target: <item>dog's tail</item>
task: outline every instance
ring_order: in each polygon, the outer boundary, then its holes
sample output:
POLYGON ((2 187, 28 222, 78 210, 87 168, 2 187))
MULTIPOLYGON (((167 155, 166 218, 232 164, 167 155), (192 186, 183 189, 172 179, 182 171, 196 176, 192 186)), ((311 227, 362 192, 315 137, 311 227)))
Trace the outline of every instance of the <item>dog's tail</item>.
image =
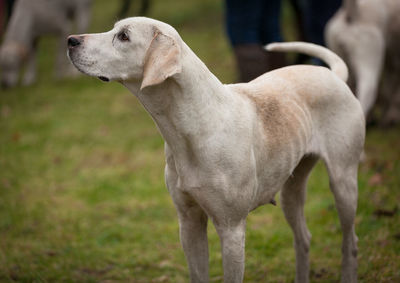
POLYGON ((303 42, 285 42, 283 43, 273 43, 269 44, 265 47, 267 51, 290 52, 297 52, 321 59, 323 61, 328 65, 332 72, 333 72, 341 79, 346 82, 348 78, 348 69, 346 65, 342 59, 337 55, 333 52, 326 48, 315 44, 303 42))

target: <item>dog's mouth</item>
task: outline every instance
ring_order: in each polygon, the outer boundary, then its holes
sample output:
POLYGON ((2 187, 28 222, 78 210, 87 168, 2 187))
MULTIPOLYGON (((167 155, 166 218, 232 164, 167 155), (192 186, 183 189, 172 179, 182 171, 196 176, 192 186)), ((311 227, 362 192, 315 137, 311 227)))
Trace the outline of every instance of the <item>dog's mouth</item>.
POLYGON ((108 82, 110 81, 110 79, 106 77, 102 76, 98 76, 98 77, 101 81, 108 82))
POLYGON ((68 56, 70 60, 77 69, 81 72, 90 76, 92 76, 96 77, 102 81, 106 82, 110 82, 110 78, 101 75, 99 76, 100 71, 96 70, 96 61, 92 61, 88 60, 85 56, 81 56, 80 54, 73 50, 68 50, 68 56))

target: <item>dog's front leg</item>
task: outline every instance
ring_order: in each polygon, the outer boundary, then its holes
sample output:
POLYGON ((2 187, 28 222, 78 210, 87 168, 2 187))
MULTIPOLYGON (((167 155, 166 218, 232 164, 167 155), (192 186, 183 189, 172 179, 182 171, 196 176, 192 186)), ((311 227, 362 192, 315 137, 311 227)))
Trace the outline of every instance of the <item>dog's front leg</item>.
POLYGON ((181 242, 189 268, 190 278, 191 283, 204 283, 209 282, 209 261, 207 231, 208 218, 206 214, 202 209, 202 208, 186 195, 176 191, 169 186, 171 195, 178 213, 180 233, 180 238, 181 242))
POLYGON ((244 219, 236 223, 230 223, 221 225, 216 223, 216 230, 219 235, 221 243, 223 264, 224 274, 224 282, 228 283, 239 283, 243 281, 245 262, 245 238, 246 220, 244 219))
POLYGON ((207 216, 197 204, 193 206, 184 208, 180 207, 178 210, 180 233, 180 237, 189 268, 190 276, 190 281, 193 283, 202 283, 209 282, 209 275, 208 271, 209 267, 208 258, 209 258, 208 251, 207 228, 207 224, 208 220, 207 216))
POLYGON ((169 152, 167 145, 166 148, 166 154, 167 164, 165 170, 165 178, 166 184, 178 213, 180 233, 180 238, 189 269, 191 283, 202 283, 209 282, 208 244, 207 233, 207 229, 208 217, 201 207, 187 194, 179 190, 177 185, 178 181, 178 178, 173 157, 169 152))

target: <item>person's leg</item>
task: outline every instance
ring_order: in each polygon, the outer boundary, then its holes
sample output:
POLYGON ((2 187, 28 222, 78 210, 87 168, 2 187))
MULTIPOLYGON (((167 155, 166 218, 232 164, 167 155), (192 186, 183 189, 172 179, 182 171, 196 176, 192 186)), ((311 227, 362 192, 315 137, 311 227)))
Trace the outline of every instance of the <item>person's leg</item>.
POLYGON ((0 0, 0 36, 2 36, 5 32, 7 25, 8 22, 11 16, 12 10, 14 4, 14 0, 0 0))
POLYGON ((7 20, 6 18, 7 22, 10 18, 12 13, 15 0, 6 0, 7 16, 7 20))
POLYGON ((335 13, 339 8, 341 6, 342 0, 328 0, 324 1, 316 0, 306 0, 305 2, 304 9, 305 33, 308 41, 321 45, 325 45, 324 36, 324 32, 325 26, 328 21, 335 13))
POLYGON ((261 11, 262 14, 260 18, 261 20, 260 35, 261 43, 264 45, 273 42, 282 42, 281 29, 281 0, 269 0, 267 1, 263 1, 261 11))
POLYGON ((272 54, 266 52, 263 47, 264 44, 274 41, 280 41, 280 27, 279 23, 280 11, 280 0, 267 1, 259 0, 251 0, 247 1, 235 0, 226 0, 226 26, 229 39, 233 47, 240 75, 240 81, 247 82, 276 67, 277 64, 272 59, 276 57, 282 57, 282 54, 272 54))
MULTIPOLYGON (((307 0, 289 0, 290 6, 293 12, 294 21, 297 37, 293 40, 300 41, 306 41, 307 43, 307 38, 305 34, 305 26, 304 15, 303 10, 304 12, 304 2, 307 0)), ((310 59, 310 56, 303 54, 298 53, 300 54, 295 54, 294 60, 290 63, 295 64, 307 64, 310 59)))
MULTIPOLYGON (((330 18, 332 17, 341 6, 342 0, 328 0, 324 1, 316 0, 297 0, 302 11, 303 25, 304 29, 305 41, 314 43, 320 45, 324 46, 326 45, 324 37, 324 33, 325 27, 330 18)), ((319 59, 311 58, 311 62, 315 65, 326 65, 319 59)))
MULTIPOLYGON (((261 21, 261 40, 262 46, 272 42, 279 42, 283 41, 281 29, 281 0, 269 0, 263 2, 263 5, 261 21)), ((267 53, 267 67, 266 71, 268 71, 282 67, 286 66, 286 53, 267 53)))
POLYGON ((226 20, 226 27, 228 36, 232 46, 235 46, 243 44, 249 44, 260 43, 260 23, 262 15, 262 0, 250 0, 246 1, 238 0, 225 0, 226 20))

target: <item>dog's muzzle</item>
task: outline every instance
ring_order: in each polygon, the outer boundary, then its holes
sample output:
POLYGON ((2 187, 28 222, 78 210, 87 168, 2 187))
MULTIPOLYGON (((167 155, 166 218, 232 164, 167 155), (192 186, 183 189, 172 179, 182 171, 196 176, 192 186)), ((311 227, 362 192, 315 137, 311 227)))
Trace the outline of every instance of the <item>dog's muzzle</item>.
MULTIPOLYGON (((77 53, 80 46, 83 45, 84 37, 85 36, 74 35, 72 35, 67 38, 68 51, 68 55, 70 59, 75 66, 79 70, 84 73, 88 73, 87 71, 83 70, 81 64, 77 63, 79 55, 75 54, 77 53)), ((96 76, 101 80, 107 82, 111 80, 107 77, 103 76, 96 76)))

